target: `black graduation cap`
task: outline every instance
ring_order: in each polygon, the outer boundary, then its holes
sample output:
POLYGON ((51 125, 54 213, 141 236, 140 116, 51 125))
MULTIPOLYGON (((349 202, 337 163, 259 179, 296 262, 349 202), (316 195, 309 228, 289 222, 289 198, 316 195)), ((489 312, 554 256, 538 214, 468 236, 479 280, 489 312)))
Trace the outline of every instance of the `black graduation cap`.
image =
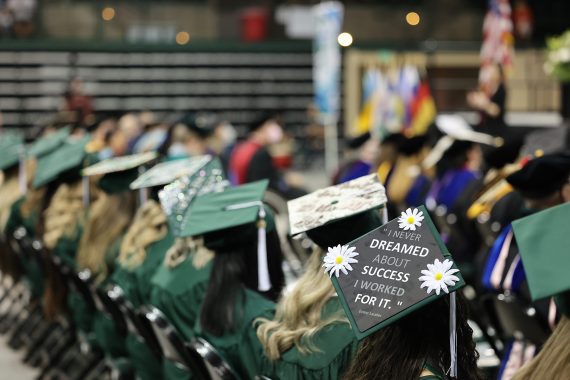
POLYGON ((506 180, 526 198, 535 199, 540 199, 549 196, 561 188, 564 184, 568 182, 570 175, 570 152, 557 153, 545 155, 539 157, 531 160, 519 170, 507 177, 506 180))
POLYGON ((395 322, 438 298, 446 296, 462 287, 465 283, 450 254, 442 241, 424 206, 414 209, 408 209, 397 218, 347 244, 330 247, 324 259, 324 268, 330 275, 340 300, 356 335, 359 340, 395 322))

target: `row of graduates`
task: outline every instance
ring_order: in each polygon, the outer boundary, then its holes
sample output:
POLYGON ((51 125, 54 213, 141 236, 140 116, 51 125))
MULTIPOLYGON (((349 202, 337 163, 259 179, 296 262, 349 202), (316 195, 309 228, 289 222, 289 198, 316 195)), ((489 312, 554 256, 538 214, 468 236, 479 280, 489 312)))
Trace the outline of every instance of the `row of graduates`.
MULTIPOLYGON (((376 378, 380 372, 384 378, 413 379, 444 379, 452 360, 449 348, 449 299, 443 295, 414 313, 399 319, 359 344, 323 265, 323 257, 329 247, 350 242, 383 224, 380 209, 385 207, 384 189, 375 175, 369 178, 382 196, 373 202, 354 206, 353 191, 359 184, 323 190, 340 194, 341 215, 315 209, 303 214, 303 231, 316 244, 302 276, 285 291, 280 242, 271 211, 261 203, 268 181, 260 181, 236 187, 228 186, 216 158, 194 157, 183 166, 195 168, 185 172, 167 168, 177 163, 162 163, 139 180, 140 195, 131 190, 141 167, 156 163, 157 155, 153 153, 112 158, 95 164, 94 152, 88 152, 90 137, 72 134, 64 129, 44 137, 27 147, 27 160, 22 160, 22 142, 4 140, 5 146, 15 145, 13 157, 2 150, 3 182, 1 188, 4 239, 23 227, 27 235, 41 240, 50 255, 56 255, 76 271, 88 269, 99 288, 109 283, 118 284, 135 308, 149 303, 159 308, 185 341, 202 336, 221 354, 240 378, 252 378, 258 374, 277 379, 296 379, 376 378), (22 172, 26 173, 29 189, 22 185, 22 172), (203 161, 196 170, 196 160, 203 161)), ((118 367, 131 367, 141 379, 190 379, 191 374, 167 360, 158 361, 146 344, 129 335, 122 338, 109 318, 88 307, 79 295, 70 290, 66 294, 29 262, 18 257, 35 302, 42 302, 46 317, 67 315, 90 344, 101 348, 118 367)), ((463 298, 459 293, 457 319, 458 349, 457 362, 461 378, 478 379, 477 356, 463 298)), ((11 272, 10 255, 3 245, 3 273, 11 272)))
MULTIPOLYGON (((378 143, 367 134, 350 142, 359 149, 358 159, 349 162, 337 180, 340 182, 376 170, 386 187, 392 214, 424 203, 435 219, 446 243, 468 282, 475 291, 471 304, 481 328, 497 326, 483 305, 490 295, 505 295, 515 298, 523 307, 532 309, 532 316, 547 337, 558 323, 560 312, 551 298, 533 299, 516 234, 512 225, 513 221, 570 201, 570 189, 568 182, 570 175, 570 135, 567 127, 547 128, 516 134, 511 133, 504 139, 475 132, 459 119, 439 116, 435 127, 426 135, 409 137, 399 134, 389 136, 382 141, 379 166, 373 151, 378 143)), ((545 338, 538 341, 523 335, 517 339, 507 339, 500 355, 502 361, 498 377, 508 379, 539 352, 545 338)))

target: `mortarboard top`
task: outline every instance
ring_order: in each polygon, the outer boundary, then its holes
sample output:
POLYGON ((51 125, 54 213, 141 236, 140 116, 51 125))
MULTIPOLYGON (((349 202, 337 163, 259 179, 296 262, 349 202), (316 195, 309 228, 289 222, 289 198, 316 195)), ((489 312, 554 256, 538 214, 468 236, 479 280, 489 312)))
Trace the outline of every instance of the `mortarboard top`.
POLYGON ((382 207, 386 204, 387 200, 384 187, 379 180, 377 174, 371 174, 341 184, 321 189, 288 202, 288 208, 290 223, 290 233, 294 236, 326 225, 353 216, 382 207))
POLYGON ((356 336, 359 340, 393 323, 433 301, 461 288, 465 283, 430 218, 424 206, 414 209, 408 209, 399 217, 369 232, 344 246, 329 247, 323 265, 330 275, 334 286, 356 336))
POLYGON ((499 146, 503 145, 503 139, 499 137, 495 137, 490 135, 474 131, 468 123, 462 117, 455 115, 439 115, 436 119, 437 128, 445 135, 439 139, 431 151, 421 164, 426 168, 430 168, 437 164, 447 152, 455 147, 460 147, 461 142, 467 142, 483 144, 494 146, 499 146))
POLYGON ((61 174, 75 168, 78 168, 76 175, 79 179, 79 170, 86 155, 85 147, 90 140, 90 136, 87 135, 78 139, 69 139, 64 142, 55 150, 40 157, 38 161, 36 173, 32 185, 33 188, 38 188, 54 180, 61 174))
POLYGON ((181 236, 197 236, 212 232, 254 223, 259 219, 259 212, 263 197, 268 185, 268 180, 261 180, 236 187, 226 188, 223 192, 209 193, 195 199, 188 209, 183 219, 181 236))
POLYGON ((20 130, 12 129, 5 129, 0 132, 0 147, 3 148, 13 145, 20 145, 24 143, 24 134, 20 130))
POLYGON ((532 132, 525 136, 524 142, 519 155, 523 157, 526 156, 537 156, 561 152, 570 148, 570 137, 569 128, 565 127, 559 127, 555 128, 545 128, 532 132))
POLYGON ((570 172, 570 152, 563 152, 544 155, 540 156, 527 162, 521 169, 508 176, 506 180, 526 198, 535 199, 540 199, 549 196, 558 190, 569 180, 570 172))
POLYGON ((3 145, 0 142, 0 170, 5 170, 19 163, 24 147, 23 143, 19 143, 15 142, 15 143, 3 145))
POLYGON ((130 184, 131 190, 154 187, 168 184, 183 176, 192 175, 212 160, 212 156, 208 155, 204 155, 195 157, 170 161, 159 163, 139 176, 135 181, 130 184))
POLYGON ((162 207, 167 217, 169 227, 174 236, 180 236, 181 226, 186 212, 188 208, 196 198, 205 194, 222 191, 225 187, 229 186, 229 182, 225 177, 221 162, 217 157, 213 157, 204 165, 193 172, 189 172, 185 175, 165 186, 159 193, 159 199, 162 207))
POLYGON ((36 141, 27 149, 26 154, 27 157, 39 157, 48 153, 54 150, 64 143, 69 136, 71 131, 71 127, 64 127, 54 132, 42 137, 36 141))
MULTIPOLYGON (((565 203, 514 221, 512 225, 527 279, 532 299, 536 300, 561 294, 570 291, 570 277, 567 272, 570 267, 570 256, 567 251, 570 244, 570 235, 567 230, 570 223, 570 203, 565 203)), ((570 308, 561 311, 570 316, 570 308)))
POLYGON ((155 159, 159 155, 155 152, 148 152, 144 153, 136 154, 125 156, 115 157, 104 160, 96 164, 83 169, 82 174, 84 176, 89 176, 100 175, 118 172, 122 172, 130 169, 134 169, 155 159))

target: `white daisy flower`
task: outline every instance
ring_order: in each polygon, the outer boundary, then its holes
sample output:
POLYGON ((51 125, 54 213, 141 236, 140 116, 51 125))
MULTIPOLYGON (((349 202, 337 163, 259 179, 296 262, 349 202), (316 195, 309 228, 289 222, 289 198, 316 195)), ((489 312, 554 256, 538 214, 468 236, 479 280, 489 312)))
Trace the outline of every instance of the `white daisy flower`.
POLYGON ((354 257, 359 255, 359 253, 355 252, 356 247, 350 247, 347 245, 342 246, 338 245, 335 247, 329 247, 326 255, 324 258, 324 262, 323 267, 325 267, 325 272, 328 272, 331 277, 334 271, 336 277, 338 277, 341 270, 345 275, 346 274, 353 269, 351 264, 359 262, 354 257))
POLYGON ((418 210, 417 207, 413 209, 409 208, 404 212, 402 212, 398 220, 399 224, 399 228, 403 228, 405 230, 410 230, 415 231, 416 227, 420 227, 423 220, 424 219, 423 212, 418 210))
POLYGON ((454 286, 459 279, 455 274, 460 271, 457 269, 451 269, 453 262, 447 258, 441 263, 437 258, 434 263, 427 265, 428 270, 423 270, 420 272, 424 275, 418 278, 422 283, 420 287, 421 288, 427 287, 427 293, 429 294, 433 290, 435 290, 438 296, 440 293, 441 289, 443 289, 445 293, 449 293, 448 286, 454 286))

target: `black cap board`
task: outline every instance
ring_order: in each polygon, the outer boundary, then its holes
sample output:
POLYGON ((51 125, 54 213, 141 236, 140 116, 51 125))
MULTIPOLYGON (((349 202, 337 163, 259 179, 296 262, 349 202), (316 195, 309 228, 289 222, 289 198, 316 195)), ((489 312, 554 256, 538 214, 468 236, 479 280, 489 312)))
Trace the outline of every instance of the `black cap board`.
POLYGON ((408 209, 399 217, 372 231, 344 246, 329 247, 323 265, 330 275, 334 286, 356 336, 359 340, 391 324, 431 302, 463 287, 465 283, 450 254, 441 239, 425 208, 422 206, 416 209, 408 209))

